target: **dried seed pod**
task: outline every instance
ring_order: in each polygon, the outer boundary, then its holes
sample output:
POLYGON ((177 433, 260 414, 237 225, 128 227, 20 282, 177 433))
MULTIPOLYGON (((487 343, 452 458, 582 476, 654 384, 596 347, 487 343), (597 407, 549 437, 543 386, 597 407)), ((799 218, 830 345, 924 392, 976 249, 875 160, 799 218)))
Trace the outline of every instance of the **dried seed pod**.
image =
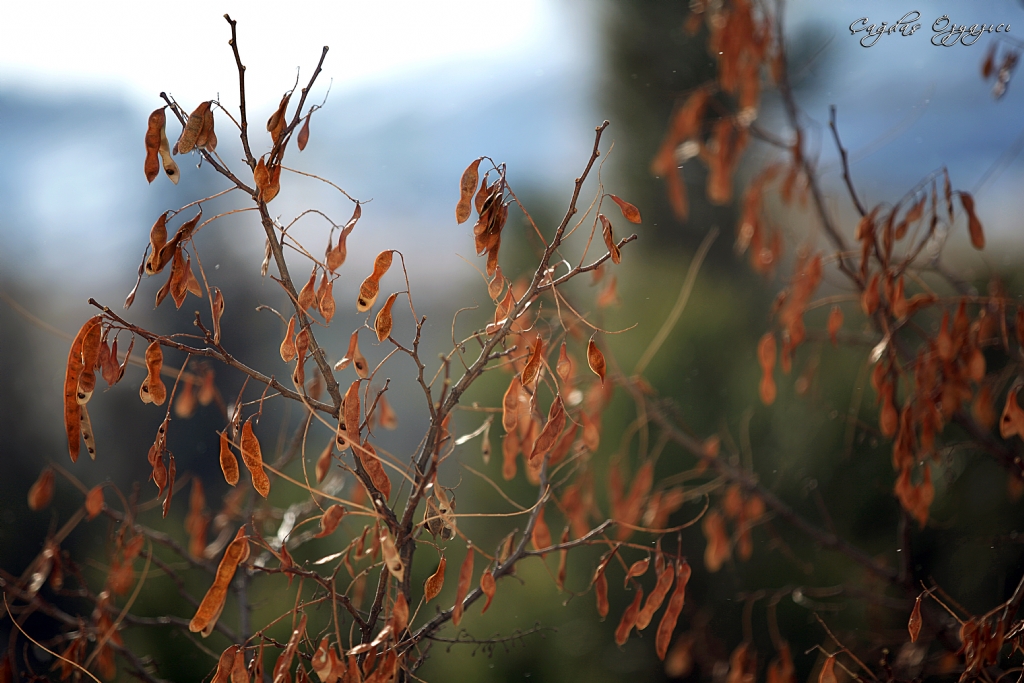
POLYGON ((395 546, 394 542, 389 533, 385 531, 379 538, 381 549, 385 564, 389 572, 393 576, 401 583, 404 578, 404 565, 395 546))
POLYGON ((613 194, 608 196, 619 206, 623 216, 631 223, 638 224, 642 222, 640 213, 637 207, 613 194))
POLYGON ((307 145, 310 131, 311 112, 306 116, 302 127, 297 137, 297 145, 299 150, 303 151, 307 145))
POLYGON ((206 121, 206 114, 210 109, 211 101, 200 103, 189 117, 180 137, 175 146, 178 154, 186 154, 192 151, 196 147, 196 143, 206 121))
POLYGON ((976 215, 974 208, 974 201, 972 196, 966 192, 960 191, 959 194, 962 205, 968 216, 969 232, 972 245, 975 249, 983 250, 985 245, 985 237, 982 225, 976 215))
POLYGON ((381 343, 390 336, 393 324, 392 317, 392 307, 397 297, 397 293, 393 293, 388 298, 378 313, 375 319, 374 328, 378 339, 381 343))
POLYGON ((471 213, 473 196, 478 179, 478 168, 482 158, 478 158, 469 165, 465 170, 460 181, 460 198, 456 210, 456 217, 459 224, 463 223, 469 218, 471 213))
POLYGON ((628 639, 631 631, 636 624, 637 618, 644 592, 642 588, 637 586, 633 601, 628 605, 621 618, 615 632, 615 641, 620 646, 624 645, 628 639))
POLYGON ((364 441, 361 447, 355 449, 360 462, 367 473, 374 487, 381 493, 385 500, 390 499, 391 487, 391 482, 378 457, 374 449, 370 446, 368 442, 364 441))
POLYGON ((41 472, 38 478, 29 489, 27 498, 29 508, 34 511, 38 511, 44 509, 49 506, 53 498, 55 487, 55 477, 53 469, 49 467, 45 467, 41 472))
POLYGON ((150 114, 145 135, 145 147, 146 155, 144 165, 144 171, 148 182, 152 183, 160 171, 159 152, 166 122, 165 109, 161 107, 150 114))
POLYGON ((922 624, 921 609, 921 597, 918 596, 908 622, 908 630, 912 644, 916 642, 919 636, 922 624))
POLYGON ((297 352, 295 344, 294 333, 295 324, 296 320, 294 314, 289 320, 285 336, 280 346, 280 355, 283 361, 287 363, 295 359, 297 352))
POLYGON ((438 595, 443 587, 446 564, 446 559, 442 556, 438 566, 434 573, 424 582, 424 601, 428 602, 438 595))
POLYGON ((248 558, 250 550, 248 540, 244 533, 244 527, 240 527, 235 538, 228 546, 218 566, 213 585, 209 589, 200 604, 195 615, 189 625, 189 631, 194 632, 201 632, 204 637, 208 637, 212 632, 223 609, 230 585, 239 564, 248 558))
POLYGON ((588 343, 587 356, 588 360, 588 364, 593 373, 597 375, 601 380, 602 386, 605 378, 606 368, 605 358, 596 344, 593 335, 588 343))
POLYGON ((320 530, 313 538, 323 538, 333 533, 336 529, 346 511, 343 506, 335 504, 330 506, 321 517, 320 526, 320 530))
POLYGON ((465 557, 460 569, 455 600, 452 613, 452 621, 453 625, 457 626, 461 620, 464 608, 463 603, 468 593, 472 578, 475 552, 472 546, 469 546, 465 557))
POLYGON ((613 233, 613 227, 609 219, 603 214, 598 214, 598 218, 602 224, 602 232, 604 241, 614 264, 618 264, 622 261, 620 251, 615 241, 613 233))
POLYGON ((104 506, 104 494, 102 485, 97 485, 89 491, 86 497, 84 506, 87 514, 87 519, 91 521, 101 513, 104 506))
POLYGON ((534 381, 539 377, 540 369, 543 358, 543 350, 544 342, 542 338, 537 335, 529 358, 520 375, 520 381, 523 387, 530 387, 534 381))
POLYGON ((144 403, 153 403, 158 406, 163 404, 166 399, 166 388, 160 376, 163 362, 162 348, 158 342, 154 341, 147 348, 145 355, 145 361, 148 372, 148 377, 140 388, 140 397, 144 403))
POLYGON ((691 574, 691 568, 684 559, 676 569, 676 587, 670 599, 658 628, 656 636, 656 652, 660 660, 664 660, 677 621, 685 601, 685 590, 691 574))
POLYGON ((242 427, 240 440, 242 459, 252 477, 254 487, 265 499, 268 495, 270 490, 270 482, 264 470, 260 444, 253 431, 252 424, 253 415, 245 421, 242 427))

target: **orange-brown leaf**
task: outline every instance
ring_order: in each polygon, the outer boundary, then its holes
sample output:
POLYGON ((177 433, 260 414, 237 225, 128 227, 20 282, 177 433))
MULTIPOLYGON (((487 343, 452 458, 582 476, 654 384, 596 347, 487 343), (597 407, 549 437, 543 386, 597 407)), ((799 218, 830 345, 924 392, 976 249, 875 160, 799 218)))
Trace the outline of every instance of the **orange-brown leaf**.
POLYGON ((641 223, 641 216, 637 207, 613 194, 610 197, 619 207, 623 215, 629 222, 637 224, 641 223))
POLYGON ((424 600, 428 602, 438 595, 443 588, 446 565, 446 560, 443 555, 436 570, 431 576, 427 578, 424 584, 424 600))
POLYGON ((77 461, 81 446, 82 432, 82 416, 83 408, 78 401, 78 393, 79 381, 84 370, 84 364, 82 352, 86 337, 90 335, 94 328, 99 328, 101 316, 95 316, 87 321, 81 328, 73 341, 70 349, 64 384, 64 416, 70 456, 73 462, 77 461))
POLYGON ((264 470, 260 444, 253 432, 252 423, 253 416, 250 416, 243 425, 240 440, 242 459, 252 477, 254 488, 265 498, 269 495, 270 482, 264 470))

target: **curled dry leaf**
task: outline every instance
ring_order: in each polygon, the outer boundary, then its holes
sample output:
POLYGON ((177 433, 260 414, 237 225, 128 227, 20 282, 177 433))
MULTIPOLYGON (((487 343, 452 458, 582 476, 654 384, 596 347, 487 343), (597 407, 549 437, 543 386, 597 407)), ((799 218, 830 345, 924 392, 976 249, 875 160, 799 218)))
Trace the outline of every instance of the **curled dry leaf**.
POLYGON ((88 520, 95 519, 101 513, 104 506, 104 494, 102 485, 97 485, 87 493, 85 501, 85 508, 88 520))
POLYGON ((456 217, 459 224, 464 223, 471 216, 473 197, 476 188, 479 176, 477 170, 482 159, 478 158, 469 165, 465 170, 460 181, 460 198, 456 210, 456 217))
POLYGON ((431 576, 427 578, 424 584, 424 601, 428 602, 438 595, 443 588, 446 565, 446 560, 443 555, 436 570, 431 576))
POLYGON ((486 597, 487 598, 481 612, 481 614, 486 612, 491 603, 496 591, 496 582, 490 569, 486 569, 481 577, 480 584, 481 590, 486 597))
POLYGON ((606 362, 603 354, 597 346, 592 335, 588 343, 587 356, 588 360, 588 364, 592 372, 598 376, 603 384, 605 378, 606 368, 606 362))
POLYGON ((985 238, 982 226, 975 212, 973 198, 968 192, 959 191, 961 203, 968 215, 969 233, 972 245, 976 249, 980 250, 984 249, 985 243, 985 238))
POLYGON ((253 431, 252 424, 253 415, 245 421, 242 427, 240 440, 242 459, 252 477, 254 487, 265 499, 268 495, 270 490, 270 482, 264 470, 260 444, 253 431))
POLYGON ((405 568, 393 541, 389 533, 386 530, 379 538, 383 558, 389 572, 400 583, 403 581, 405 568))
POLYGON ((624 217, 630 222, 636 224, 641 223, 641 216, 639 211, 635 206, 613 194, 610 197, 619 207, 624 217))
POLYGON ((472 578, 475 552, 471 545, 467 548, 467 553, 461 566, 458 579, 455 601, 452 612, 452 621, 453 625, 457 626, 461 620, 463 613, 463 603, 468 593, 472 578))
POLYGON ((609 219, 603 214, 598 214, 598 218, 602 224, 602 232, 604 241, 614 264, 618 264, 622 261, 620 251, 615 241, 613 231, 613 227, 609 219))
POLYGON ((908 622, 908 630, 912 644, 916 642, 919 636, 922 624, 921 609, 921 597, 918 596, 908 622))
POLYGON ((323 538, 333 533, 336 529, 346 511, 343 506, 335 504, 330 506, 321 517, 320 526, 320 530, 313 538, 323 538))
POLYGON ((226 431, 220 434, 219 457, 220 466, 226 482, 231 486, 235 486, 239 479, 239 469, 237 460, 230 447, 230 443, 226 431))
POLYGON ((27 498, 29 508, 34 511, 38 511, 44 509, 50 505, 54 494, 55 484, 55 476, 52 468, 46 467, 41 472, 38 478, 29 489, 27 498))
POLYGON ((643 589, 638 585, 633 601, 628 605, 621 618, 615 632, 615 641, 620 646, 624 645, 628 639, 630 633, 635 625, 643 596, 643 589))
POLYGON ((378 313, 375 319, 374 327, 378 340, 382 342, 390 336, 392 328, 392 307, 397 297, 397 293, 393 293, 388 298, 383 306, 378 313))
POLYGON ((204 637, 208 637, 212 632, 224 606, 230 584, 239 564, 248 558, 250 549, 248 539, 244 533, 244 527, 240 527, 234 539, 228 546, 218 566, 213 585, 209 589, 200 604, 195 615, 189 625, 189 631, 194 632, 201 632, 204 637))

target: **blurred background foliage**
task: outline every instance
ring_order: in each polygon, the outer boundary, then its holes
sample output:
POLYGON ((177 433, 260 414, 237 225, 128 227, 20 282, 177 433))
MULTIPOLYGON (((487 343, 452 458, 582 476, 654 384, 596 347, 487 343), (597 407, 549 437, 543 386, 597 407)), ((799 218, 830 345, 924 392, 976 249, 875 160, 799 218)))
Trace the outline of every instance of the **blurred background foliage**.
MULTIPOLYGON (((302 167, 330 178, 360 198, 372 198, 353 237, 338 292, 354 292, 374 253, 389 247, 404 251, 420 311, 428 316, 426 358, 450 347, 453 310, 486 302, 485 284, 457 253, 473 262, 467 226, 456 228, 450 216, 462 167, 481 153, 509 163, 509 180, 539 226, 556 224, 588 151, 592 125, 607 117, 614 148, 603 171, 605 187, 639 206, 645 219, 616 272, 621 304, 596 314, 604 329, 636 328, 607 339, 618 366, 628 373, 670 311, 697 246, 713 227, 719 231, 684 314, 645 374, 652 387, 675 402, 681 421, 699 438, 715 433, 735 443, 760 480, 807 518, 895 566, 897 517, 889 443, 877 435, 873 393, 865 387, 867 346, 832 347, 822 334, 802 348, 771 409, 759 404, 755 348, 796 247, 812 242, 813 216, 802 210, 780 210, 788 254, 772 278, 761 278, 732 252, 737 205, 711 206, 704 197, 705 172, 696 162, 683 168, 690 195, 690 220, 678 222, 649 166, 680 97, 715 75, 704 32, 686 33, 686 2, 625 0, 602 3, 551 2, 586 39, 580 65, 562 66, 541 78, 517 78, 518 70, 542 69, 543 60, 494 67, 505 87, 473 89, 480 81, 458 82, 451 72, 412 75, 334 92, 316 118, 302 167), (793 386, 803 372, 808 380, 802 395, 793 386)), ((39 552, 42 540, 80 505, 81 494, 59 477, 56 503, 46 512, 29 513, 24 494, 46 461, 68 466, 60 424, 60 389, 69 336, 89 314, 86 296, 116 308, 130 287, 151 219, 165 209, 223 189, 209 168, 186 168, 180 186, 142 182, 141 151, 146 109, 116 98, 14 90, 0 90, 0 206, 0 379, 0 566, 17 576, 39 552)), ((797 96, 811 120, 826 121, 826 103, 840 101, 840 126, 852 150, 883 139, 853 170, 868 202, 890 201, 942 163, 963 186, 979 180, 1018 132, 1019 88, 993 103, 978 75, 983 48, 933 49, 926 41, 851 51, 845 26, 858 15, 895 14, 878 2, 839 11, 792 2, 786 25, 797 96), (882 70, 904 57, 899 74, 882 70)), ((779 631, 791 643, 800 680, 812 675, 825 636, 812 615, 819 613, 854 649, 901 641, 909 606, 844 557, 817 547, 779 520, 755 529, 753 558, 706 572, 699 524, 683 532, 683 544, 694 570, 677 636, 693 643, 687 678, 721 680, 730 651, 745 638, 752 638, 762 668, 774 654, 766 606, 775 590, 790 589, 776 607, 779 631)), ((475 639, 524 634, 501 644, 436 643, 421 675, 428 681, 663 680, 650 630, 617 649, 611 634, 632 593, 612 588, 610 617, 600 623, 587 587, 598 552, 586 549, 570 554, 566 594, 553 586, 557 558, 524 561, 514 579, 503 581, 489 613, 471 609, 463 626, 475 639)), ((987 459, 954 447, 946 456, 930 525, 911 531, 916 578, 936 581, 975 614, 1006 598, 1023 571, 1019 503, 1008 494, 1005 474, 987 459)), ((258 274, 264 240, 243 213, 202 234, 202 255, 226 295, 225 345, 253 367, 287 371, 276 354, 283 327, 273 314, 252 312, 281 298, 276 285, 258 274)), ((105 480, 144 503, 153 494, 144 455, 163 413, 140 405, 134 390, 142 373, 129 368, 127 382, 92 402, 100 456, 70 468, 88 488, 105 480)), ((981 258, 963 253, 963 235, 950 238, 948 262, 981 292, 995 275, 1015 294, 1022 290, 1013 184, 1021 175, 1020 161, 1009 159, 978 200, 991 245, 981 258)), ((168 680, 198 680, 213 667, 224 638, 198 643, 176 628, 129 629, 127 644, 152 657, 168 680)), ((222 416, 213 405, 176 424, 169 443, 179 470, 204 480, 211 509, 226 491, 214 458, 222 416)), ((108 527, 99 519, 76 531, 66 545, 88 581, 102 582, 108 527)), ((632 403, 618 393, 606 417, 597 468, 636 449, 623 435, 636 416, 632 403)), ((488 484, 452 462, 444 476, 457 489, 459 508, 510 511, 488 484)), ((382 448, 408 454, 418 442, 417 397, 410 391, 390 393, 401 427, 380 437, 382 448)), ((158 282, 144 282, 132 321, 157 331, 190 330, 192 310, 149 309, 158 282)), ((158 571, 135 603, 138 614, 192 614, 158 571)), ((847 233, 853 230, 852 213, 819 122, 817 130, 826 192, 847 233)), ((524 218, 514 210, 504 241, 505 273, 528 264, 534 250, 524 218)), ((280 453, 300 416, 275 404, 260 423, 265 449, 280 453)), ((284 577, 262 577, 252 587, 257 625, 290 608, 275 587, 284 577)), ((344 353, 349 331, 363 320, 341 304, 339 316, 323 340, 335 361, 344 353)), ((465 520, 462 528, 485 548, 493 547, 518 521, 465 520)), ((308 205, 344 206, 319 186, 295 183, 283 213, 308 205)), ((669 444, 658 459, 657 480, 693 470, 694 460, 669 444)), ((465 400, 496 405, 508 377, 492 372, 465 400)), ((483 465, 476 440, 459 449, 458 459, 500 481, 500 456, 483 465)), ((736 179, 734 197, 772 152, 753 145, 736 179)), ((170 517, 154 526, 180 538, 188 491, 182 485, 170 517)), ((758 121, 786 136, 774 95, 767 92, 758 121)), ((217 368, 218 390, 230 402, 242 384, 237 374, 217 368)), ((1018 6, 993 3, 978 20, 1019 20, 1018 6)), ((313 560, 334 551, 329 538, 304 547, 296 560, 313 560)), ((506 492, 521 503, 536 495, 520 474, 506 492)), ((36 615, 26 625, 39 639, 53 633, 55 624, 36 615)), ((421 548, 414 583, 432 572, 437 560, 421 548)), ((271 496, 279 504, 302 500, 302 491, 282 485, 271 496)), ((329 436, 313 431, 305 455, 312 463, 329 436)), ((400 387, 413 373, 401 357, 389 374, 400 387)), ((699 513, 700 502, 685 505, 669 522, 677 525, 699 513)), ((456 432, 475 430, 480 417, 467 411, 456 432)), ((808 315, 808 329, 824 329, 824 308, 808 315)), ((463 332, 487 316, 479 310, 457 324, 463 332)), ((204 47, 214 59, 230 59, 220 43, 204 47)), ((380 347, 365 345, 371 365, 384 355, 380 347)), ((865 321, 850 310, 847 327, 860 330, 865 321)), ((7 642, 11 622, 0 620, 0 642, 7 642)), ((202 578, 192 576, 187 587, 201 595, 202 578)), ((440 602, 451 602, 455 581, 450 581, 440 602)), ((599 478, 597 492, 603 509, 607 493, 599 478)), ((448 555, 450 574, 462 558, 448 555)), ((269 49, 249 39, 248 51, 269 49)), ((840 291, 826 281, 822 296, 840 291)))

